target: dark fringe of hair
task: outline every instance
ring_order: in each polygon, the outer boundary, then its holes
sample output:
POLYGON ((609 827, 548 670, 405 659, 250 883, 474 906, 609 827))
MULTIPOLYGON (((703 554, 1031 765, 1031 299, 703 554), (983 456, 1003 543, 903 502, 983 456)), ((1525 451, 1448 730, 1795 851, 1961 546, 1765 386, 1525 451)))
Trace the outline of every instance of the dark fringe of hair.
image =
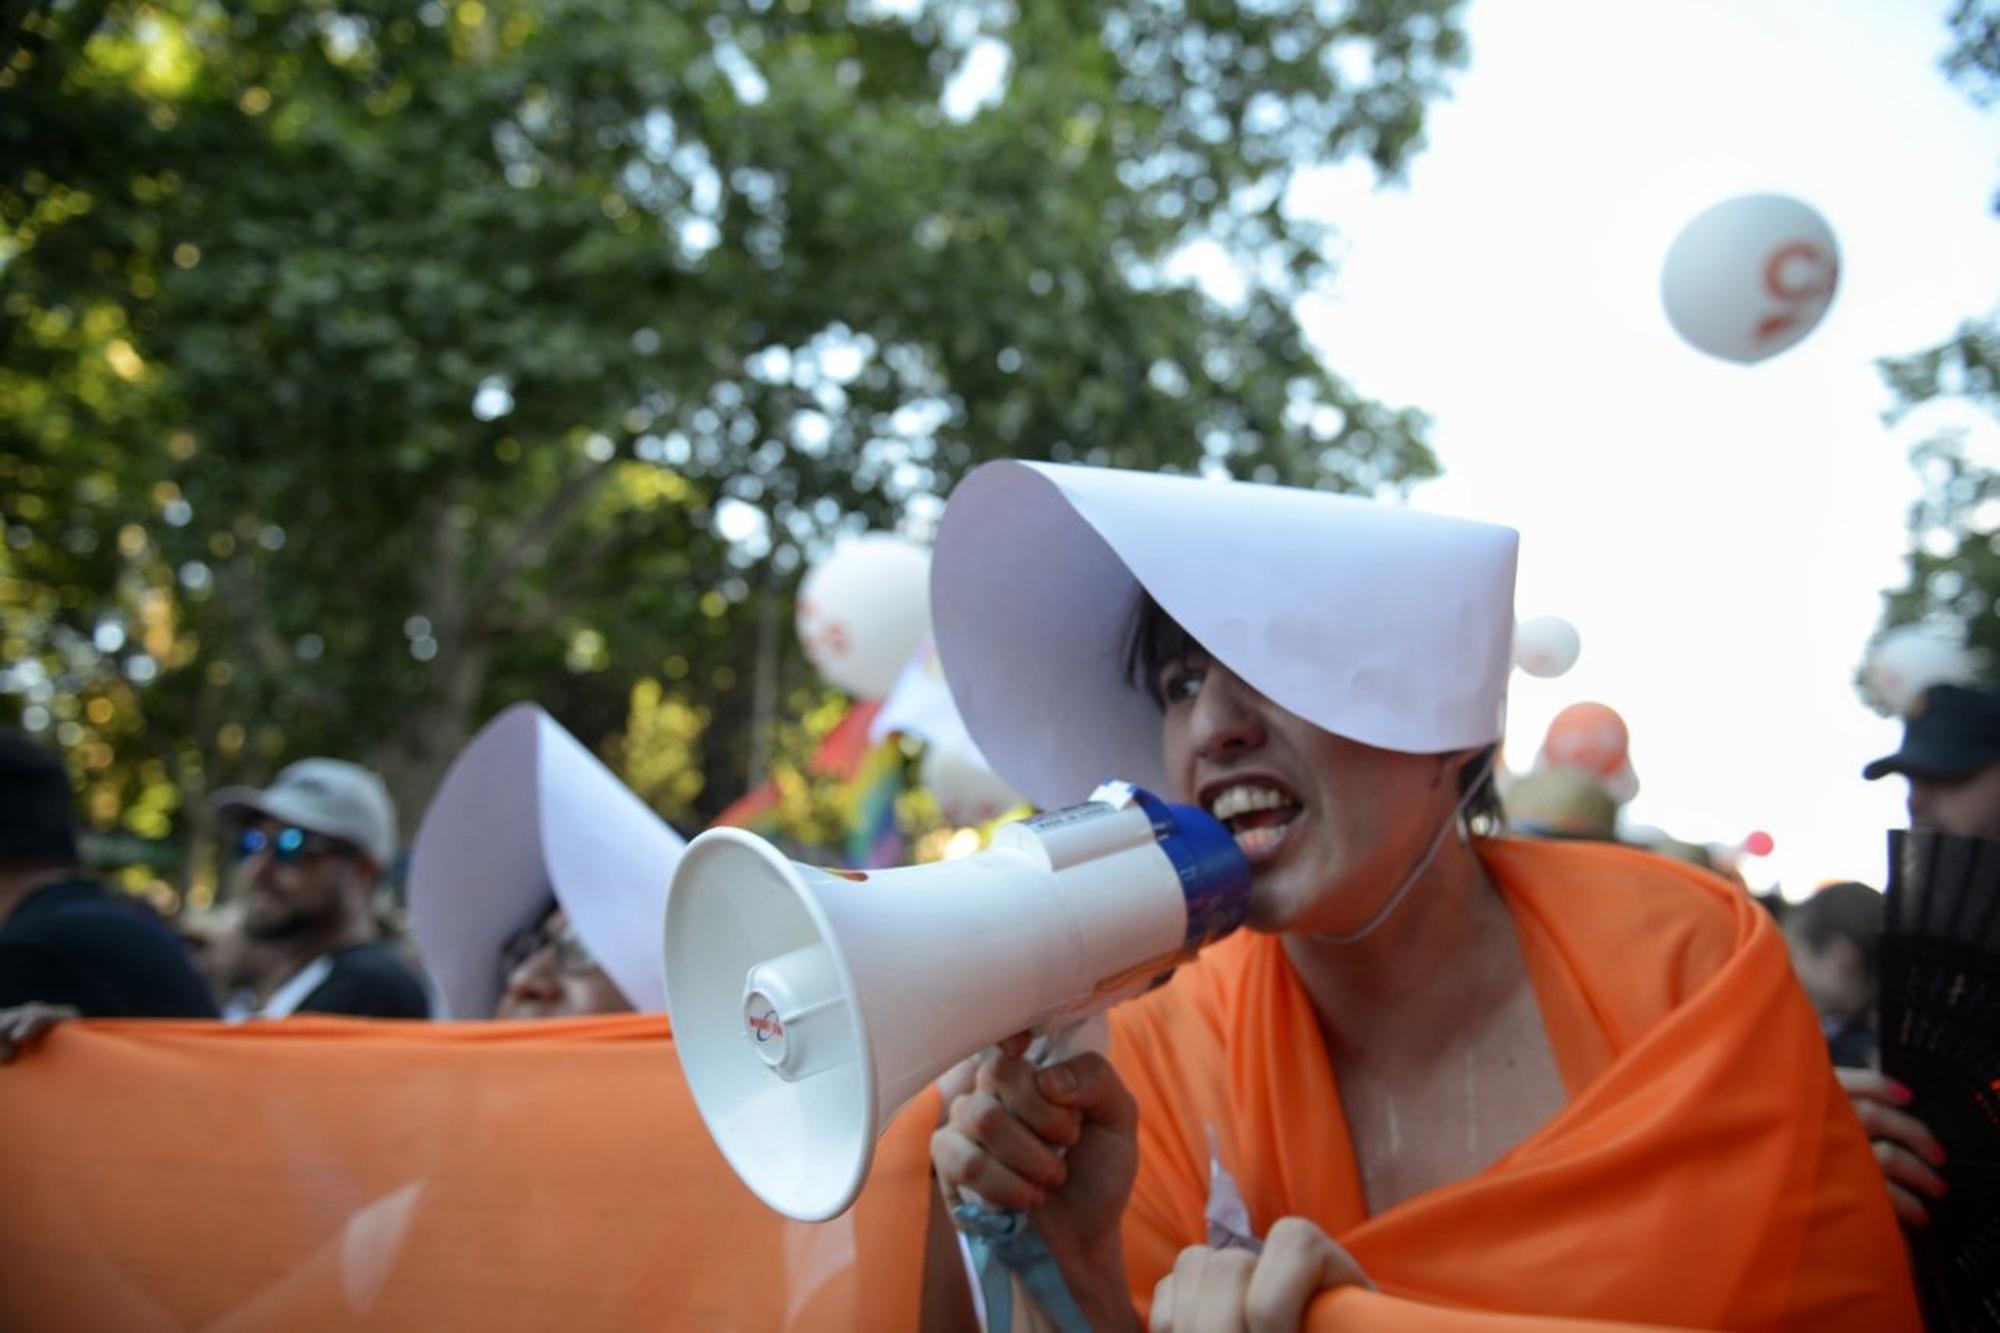
POLYGON ((1183 660, 1199 646, 1187 630, 1170 616, 1142 588, 1127 619, 1123 656, 1126 681, 1134 688, 1148 695, 1156 705, 1165 708, 1159 678, 1164 667, 1183 660))

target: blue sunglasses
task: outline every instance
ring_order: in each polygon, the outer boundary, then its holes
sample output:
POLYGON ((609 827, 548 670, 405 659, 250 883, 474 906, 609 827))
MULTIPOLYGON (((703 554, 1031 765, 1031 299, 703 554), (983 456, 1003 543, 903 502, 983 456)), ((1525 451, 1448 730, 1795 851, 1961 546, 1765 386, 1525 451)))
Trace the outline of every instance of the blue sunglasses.
POLYGON ((341 853, 347 850, 346 845, 336 840, 293 826, 283 826, 270 834, 259 828, 246 828, 237 837, 233 850, 238 860, 245 860, 268 848, 274 861, 287 864, 310 858, 341 853))

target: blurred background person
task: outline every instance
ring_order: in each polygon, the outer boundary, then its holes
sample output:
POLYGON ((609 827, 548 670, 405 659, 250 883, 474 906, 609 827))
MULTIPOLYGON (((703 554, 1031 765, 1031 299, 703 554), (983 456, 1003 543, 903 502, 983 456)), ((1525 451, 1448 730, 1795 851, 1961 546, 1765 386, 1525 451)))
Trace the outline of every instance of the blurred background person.
POLYGON ((1782 924, 1796 972, 1821 1021, 1835 1065, 1861 1069, 1875 1064, 1876 1044, 1877 953, 1884 920, 1884 900, 1880 892, 1856 881, 1825 885, 1786 914, 1782 924))
POLYGON ((632 1011, 663 1014, 667 1007, 659 960, 666 888, 684 846, 681 837, 543 709, 525 702, 509 708, 490 722, 454 761, 420 826, 412 848, 409 879, 411 926, 426 968, 438 983, 445 1012, 454 1019, 553 1018, 632 1011))
POLYGON ((1895 772, 1909 781, 1908 808, 1912 828, 2000 840, 2000 691, 1945 683, 1926 690, 1906 709, 1904 738, 1898 751, 1867 764, 1862 776, 1871 781, 1895 772))
POLYGON ((80 870, 70 784, 62 762, 52 753, 10 732, 0 734, 0 1060, 10 1059, 18 1045, 31 1041, 60 1019, 79 1016, 213 1018, 217 1011, 207 989, 170 931, 147 908, 112 892, 80 870))
POLYGON ((250 939, 243 929, 241 904, 228 901, 205 909, 186 909, 170 923, 198 973, 205 979, 225 1019, 238 1020, 255 1015, 264 995, 275 989, 274 971, 283 964, 270 945, 250 939))
POLYGON ((551 897, 541 918, 508 939, 501 951, 498 968, 504 987, 492 1017, 504 1020, 568 1017, 599 1013, 632 1012, 634 1004, 592 954, 566 913, 551 897))
POLYGON ((310 1012, 382 1018, 426 1019, 431 1011, 427 991, 393 946, 381 940, 372 901, 383 869, 395 855, 397 825, 384 782, 369 770, 339 759, 310 758, 288 766, 268 788, 226 788, 214 796, 218 814, 231 829, 234 887, 245 937, 266 952, 271 964, 255 1016, 270 1018, 310 1012))
POLYGON ((1602 782, 1585 773, 1567 769, 1538 769, 1515 777, 1507 784, 1502 799, 1508 830, 1523 837, 1615 841, 1619 804, 1602 782))

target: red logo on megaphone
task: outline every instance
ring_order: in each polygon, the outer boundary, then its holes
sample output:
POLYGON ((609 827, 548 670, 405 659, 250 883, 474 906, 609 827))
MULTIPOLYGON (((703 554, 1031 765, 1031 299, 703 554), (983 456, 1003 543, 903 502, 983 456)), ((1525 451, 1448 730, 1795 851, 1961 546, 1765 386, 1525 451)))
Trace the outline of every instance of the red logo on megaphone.
POLYGON ((775 1012, 746 1016, 746 1022, 754 1039, 759 1044, 784 1037, 784 1031, 781 1021, 775 1012))

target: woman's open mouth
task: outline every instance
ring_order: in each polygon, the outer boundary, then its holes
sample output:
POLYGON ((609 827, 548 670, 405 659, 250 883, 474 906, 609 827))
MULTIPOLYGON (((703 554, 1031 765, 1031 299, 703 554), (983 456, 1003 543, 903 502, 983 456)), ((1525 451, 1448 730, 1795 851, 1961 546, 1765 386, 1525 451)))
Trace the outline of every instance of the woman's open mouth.
POLYGON ((1253 865, 1269 860, 1286 837, 1289 826, 1303 810, 1296 797, 1275 783, 1260 779, 1249 779, 1232 783, 1209 792, 1204 802, 1209 813, 1227 827, 1240 848, 1253 865))

